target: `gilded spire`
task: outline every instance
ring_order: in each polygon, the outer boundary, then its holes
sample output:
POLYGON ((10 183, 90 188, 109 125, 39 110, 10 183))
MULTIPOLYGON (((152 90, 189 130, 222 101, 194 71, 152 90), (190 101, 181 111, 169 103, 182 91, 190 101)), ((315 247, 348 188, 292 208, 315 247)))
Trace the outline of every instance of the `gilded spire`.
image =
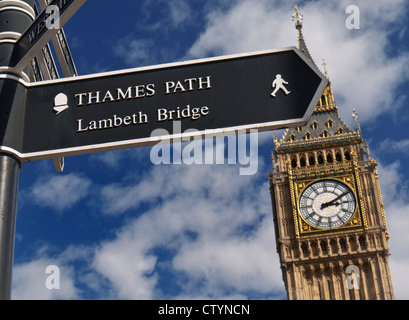
MULTIPOLYGON (((360 141, 361 137, 359 124, 357 120, 358 116, 354 110, 353 116, 358 126, 357 131, 352 130, 339 116, 332 89, 331 83, 329 82, 322 95, 311 117, 306 125, 302 127, 293 128, 289 128, 285 131, 281 140, 279 142, 274 136, 274 140, 276 147, 276 152, 283 153, 289 150, 305 150, 308 148, 320 148, 324 145, 338 145, 351 143, 351 141, 360 141)), ((295 5, 295 12, 292 17, 298 32, 298 40, 299 48, 311 62, 315 64, 307 48, 302 34, 303 18, 302 14, 298 11, 298 7, 295 5)), ((326 61, 323 59, 323 64, 325 75, 328 79, 329 77, 326 61)))
POLYGON ((307 47, 303 36, 302 31, 303 23, 302 25, 303 19, 303 15, 298 11, 298 7, 297 5, 293 8, 295 8, 295 12, 292 17, 293 17, 293 21, 295 22, 295 26, 298 31, 298 47, 306 56, 310 61, 316 65, 307 47))
POLYGON ((293 21, 297 22, 296 23, 296 27, 297 29, 301 29, 302 27, 303 15, 299 12, 298 11, 298 7, 296 4, 295 7, 294 6, 296 12, 293 15, 293 21))

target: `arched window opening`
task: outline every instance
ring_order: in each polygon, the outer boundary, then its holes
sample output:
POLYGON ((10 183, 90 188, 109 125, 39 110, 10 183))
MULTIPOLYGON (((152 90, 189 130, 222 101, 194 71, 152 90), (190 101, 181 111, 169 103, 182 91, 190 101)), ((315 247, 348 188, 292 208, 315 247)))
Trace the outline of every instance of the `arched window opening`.
POLYGON ((297 161, 295 157, 294 156, 291 160, 291 166, 292 168, 296 168, 297 166, 297 161))
POLYGON ((339 241, 340 247, 342 250, 346 250, 347 248, 346 242, 345 239, 342 239, 339 241))
POLYGON ((345 153, 345 158, 347 161, 351 160, 351 155, 349 150, 346 150, 345 153))
POLYGON ((327 124, 328 128, 332 128, 333 124, 333 120, 331 119, 330 118, 327 122, 327 124))
POLYGON ((342 161, 342 157, 341 152, 338 151, 336 154, 336 160, 337 162, 341 162, 342 161))
POLYGON ((324 158, 322 154, 319 154, 318 159, 318 164, 324 164, 324 158))
POLYGON ((302 253, 304 254, 308 254, 308 247, 306 243, 303 243, 301 246, 302 253))
POLYGON ((305 167, 306 165, 306 159, 303 155, 300 159, 300 165, 301 167, 305 167))
POLYGON ((310 155, 309 158, 309 165, 313 166, 314 164, 315 166, 315 159, 314 155, 310 155))
POLYGON ((365 249, 366 247, 366 239, 364 237, 360 237, 359 240, 359 244, 361 248, 361 249, 365 249))

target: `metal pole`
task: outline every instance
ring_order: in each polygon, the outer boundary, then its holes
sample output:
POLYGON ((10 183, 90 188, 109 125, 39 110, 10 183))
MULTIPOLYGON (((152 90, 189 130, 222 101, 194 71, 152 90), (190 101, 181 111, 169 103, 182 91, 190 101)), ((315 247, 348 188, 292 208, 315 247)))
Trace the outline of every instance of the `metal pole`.
MULTIPOLYGON (((12 156, 5 153, 0 153, 0 300, 11 300, 12 276, 14 253, 17 197, 19 174, 21 167, 20 161, 12 156)), ((10 0, 6 1, 0 0, 0 74, 7 74, 12 73, 14 77, 19 77, 23 78, 24 74, 16 74, 8 68, 13 52, 15 42, 19 37, 31 23, 35 17, 33 8, 34 4, 34 0, 10 0)), ((5 92, 1 89, 0 104, 0 114, 2 118, 0 121, 2 125, 0 132, 6 131, 9 126, 8 118, 10 114, 7 109, 13 105, 10 101, 16 92, 5 92)), ((18 124, 11 124, 11 128, 18 124)), ((1 145, 5 141, 0 141, 1 145)))
POLYGON ((6 154, 0 154, 0 300, 8 300, 11 298, 12 276, 12 272, 14 252, 15 228, 18 184, 20 167, 20 163, 14 158, 6 154))

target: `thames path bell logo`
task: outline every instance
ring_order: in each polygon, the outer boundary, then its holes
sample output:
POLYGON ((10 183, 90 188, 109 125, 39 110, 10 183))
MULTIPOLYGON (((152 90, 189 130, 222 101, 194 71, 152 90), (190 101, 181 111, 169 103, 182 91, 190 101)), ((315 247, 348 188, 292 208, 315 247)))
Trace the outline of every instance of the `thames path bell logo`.
POLYGON ((63 93, 59 93, 54 99, 54 106, 53 110, 56 112, 56 116, 57 115, 69 108, 68 103, 68 97, 63 93))
POLYGON ((283 85, 288 85, 288 82, 285 81, 280 74, 277 74, 275 79, 272 84, 272 88, 276 88, 275 89, 271 94, 271 96, 275 98, 277 93, 280 89, 287 95, 289 95, 291 92, 287 90, 285 86, 283 85))

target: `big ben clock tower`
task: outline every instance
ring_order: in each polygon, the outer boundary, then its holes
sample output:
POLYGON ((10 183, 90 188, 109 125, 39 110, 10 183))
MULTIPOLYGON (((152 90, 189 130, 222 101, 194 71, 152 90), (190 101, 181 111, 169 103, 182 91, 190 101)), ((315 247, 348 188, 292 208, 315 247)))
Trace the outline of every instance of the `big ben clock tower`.
MULTIPOLYGON (((352 129, 339 117, 330 82, 309 121, 305 126, 286 130, 281 140, 275 140, 275 149, 272 156, 273 164, 273 172, 269 175, 277 246, 283 277, 288 299, 293 300, 319 299, 324 300, 389 300, 394 298, 388 261, 389 257, 388 232, 375 160, 370 157, 367 142, 363 139, 355 110, 353 116, 357 125, 356 129, 352 129)), ((302 16, 296 7, 294 18, 298 32, 299 49, 314 63, 304 41, 302 30, 302 16)))

